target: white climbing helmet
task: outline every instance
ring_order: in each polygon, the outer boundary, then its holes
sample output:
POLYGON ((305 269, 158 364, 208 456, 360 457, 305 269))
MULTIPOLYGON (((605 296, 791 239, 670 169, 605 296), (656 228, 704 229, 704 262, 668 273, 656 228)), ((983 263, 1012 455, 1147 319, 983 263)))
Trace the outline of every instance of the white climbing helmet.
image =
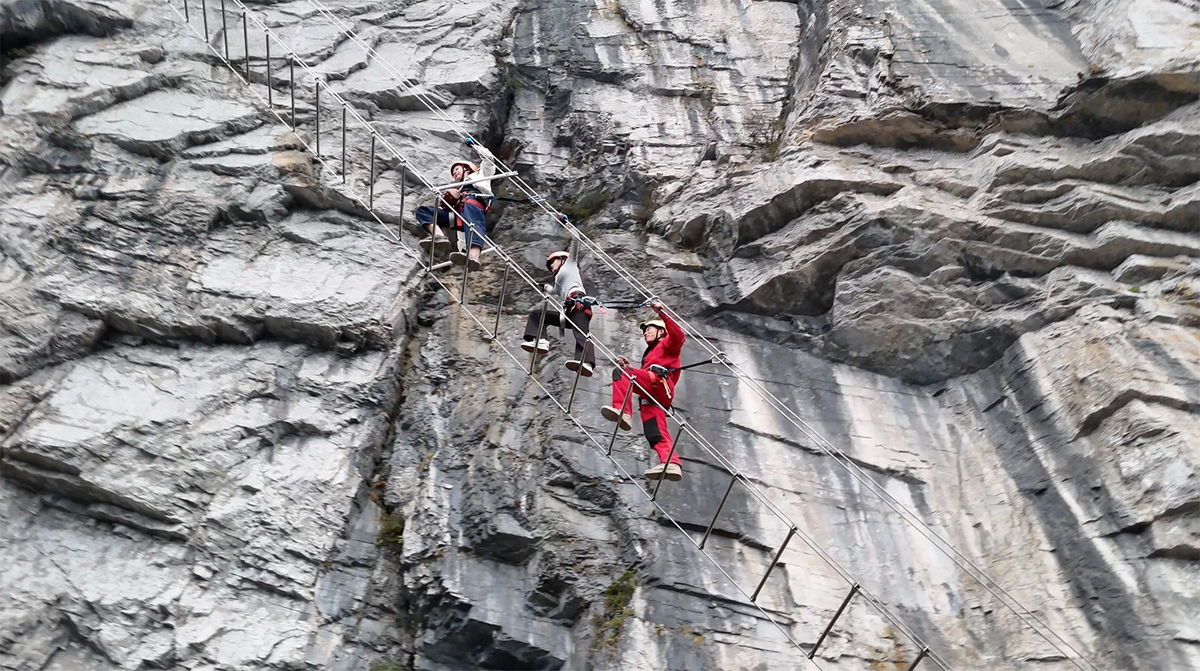
POLYGON ((556 251, 549 254, 546 259, 546 266, 547 270, 551 270, 551 265, 554 260, 559 259, 566 261, 570 258, 568 251, 556 251))
POLYGON ((449 170, 452 178, 456 167, 461 166, 465 167, 468 175, 477 172, 478 168, 474 163, 463 160, 459 160, 452 163, 449 170))

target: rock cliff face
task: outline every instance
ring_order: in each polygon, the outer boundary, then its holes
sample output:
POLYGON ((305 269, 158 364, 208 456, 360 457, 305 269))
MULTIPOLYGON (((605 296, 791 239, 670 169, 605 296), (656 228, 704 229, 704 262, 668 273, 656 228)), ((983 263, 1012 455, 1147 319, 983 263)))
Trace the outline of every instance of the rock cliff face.
MULTIPOLYGON (((1100 669, 1200 669, 1200 9, 1193 0, 1016 1, 766 0, 392 1, 339 3, 334 9, 378 55, 369 58, 314 2, 252 4, 251 9, 434 180, 462 147, 399 81, 397 71, 524 174, 606 249, 916 515, 1100 669)), ((312 161, 313 78, 299 72, 295 134, 265 110, 265 47, 231 7, 223 33, 218 0, 187 0, 193 28, 208 20, 211 46, 253 69, 248 89, 180 18, 185 6, 134 0, 0 0, 0 548, 0 669, 136 670, 778 669, 805 666, 803 657, 737 590, 757 583, 788 530, 743 488, 735 488, 702 555, 457 306, 346 195, 375 181, 376 214, 411 241, 413 189, 401 209, 399 165, 385 158, 371 175, 364 132, 350 133, 348 182, 312 161)), ((677 407, 769 498, 954 669, 1069 669, 1073 664, 740 380, 715 367, 685 373, 677 407)), ((848 586, 806 543, 789 544, 758 601, 800 644, 814 644, 848 586)), ((814 660, 822 669, 905 669, 917 656, 914 640, 860 600, 853 601, 814 660)), ((699 539, 730 479, 718 460, 684 441, 684 482, 663 486, 661 507, 699 539)), ((534 271, 567 236, 527 204, 495 209, 496 240, 534 271)), ((582 426, 606 436, 607 367, 575 393, 582 426)), ((503 272, 495 262, 470 279, 467 304, 493 320, 503 272)), ((557 400, 571 394, 565 341, 533 371, 557 400)), ((594 294, 613 301, 634 296, 613 270, 585 254, 583 268, 594 294)), ((597 319, 597 337, 636 354, 635 309, 597 319)), ((501 342, 514 347, 534 296, 516 291, 499 317, 501 342)), ((644 438, 622 433, 613 453, 627 472, 648 465, 644 438)), ((274 109, 287 118, 287 63, 273 50, 274 109)))

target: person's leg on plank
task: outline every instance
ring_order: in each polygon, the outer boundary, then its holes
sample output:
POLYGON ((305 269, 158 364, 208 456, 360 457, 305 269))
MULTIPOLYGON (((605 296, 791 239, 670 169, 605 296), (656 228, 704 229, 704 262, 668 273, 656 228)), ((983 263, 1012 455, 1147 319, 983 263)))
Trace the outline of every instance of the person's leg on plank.
POLYGON ((416 217, 418 224, 429 234, 429 238, 421 240, 423 247, 433 243, 441 249, 450 244, 450 240, 443 231, 443 228, 452 226, 454 217, 450 212, 430 206, 425 205, 417 208, 416 217))
POLYGON ((544 336, 544 328, 559 325, 559 313, 557 309, 547 306, 545 313, 545 320, 542 333, 538 333, 538 326, 542 319, 542 312, 541 302, 529 312, 521 346, 527 352, 533 352, 536 347, 539 354, 545 354, 549 352, 549 342, 544 336))
MULTIPOLYGON (((651 448, 656 452, 659 463, 649 468, 644 475, 651 480, 664 478, 671 481, 682 480, 681 458, 678 452, 672 453, 673 440, 669 432, 667 412, 656 403, 646 400, 641 403, 640 412, 644 433, 651 448)), ((655 394, 660 404, 664 402, 661 394, 655 394)), ((668 409, 670 404, 664 403, 668 409)))
POLYGON ((575 340, 575 358, 565 362, 565 366, 573 372, 582 368, 580 375, 587 377, 592 377, 595 366, 594 346, 587 336, 589 332, 592 313, 591 309, 586 307, 576 307, 567 315, 568 323, 572 330, 575 340))
MULTIPOLYGON (((604 418, 610 421, 619 422, 621 428, 629 431, 632 427, 632 419, 631 410, 634 396, 645 396, 652 385, 657 382, 658 377, 652 373, 646 370, 627 367, 620 367, 613 370, 612 405, 603 407, 600 412, 604 418)), ((627 366, 627 361, 622 357, 617 361, 627 366)))
POLYGON ((465 263, 469 265, 471 270, 477 270, 481 267, 480 256, 486 240, 486 214, 482 208, 471 201, 463 204, 460 214, 460 224, 464 239, 459 251, 451 255, 451 260, 458 265, 465 263))

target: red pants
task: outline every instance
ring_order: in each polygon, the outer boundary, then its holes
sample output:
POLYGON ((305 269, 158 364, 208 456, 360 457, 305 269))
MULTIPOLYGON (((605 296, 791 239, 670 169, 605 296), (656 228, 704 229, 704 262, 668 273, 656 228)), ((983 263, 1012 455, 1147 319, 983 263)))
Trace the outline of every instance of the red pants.
MULTIPOLYGON (((661 378, 647 370, 642 369, 628 368, 623 371, 617 370, 613 373, 612 407, 621 409, 623 413, 631 413, 632 397, 639 396, 640 414, 645 435, 650 445, 658 455, 660 462, 666 461, 672 450, 673 441, 668 430, 667 413, 648 399, 652 398, 667 409, 671 407, 672 400, 661 378), (639 385, 631 385, 630 376, 637 380, 639 385), (632 386, 633 392, 626 400, 627 393, 632 386), (621 407, 623 399, 626 403, 621 407)), ((677 453, 671 456, 671 462, 679 464, 681 459, 677 453)))

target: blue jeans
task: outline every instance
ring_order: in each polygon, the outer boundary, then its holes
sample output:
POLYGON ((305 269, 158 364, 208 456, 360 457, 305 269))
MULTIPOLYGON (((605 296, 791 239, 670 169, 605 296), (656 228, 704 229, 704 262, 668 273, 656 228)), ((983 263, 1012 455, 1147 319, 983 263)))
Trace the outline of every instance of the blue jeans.
POLYGON ((486 214, 482 209, 475 205, 469 203, 464 205, 460 217, 455 213, 429 206, 419 206, 416 211, 416 219, 420 225, 427 228, 435 222, 439 227, 462 229, 467 241, 467 247, 478 247, 482 249, 486 244, 486 214))

